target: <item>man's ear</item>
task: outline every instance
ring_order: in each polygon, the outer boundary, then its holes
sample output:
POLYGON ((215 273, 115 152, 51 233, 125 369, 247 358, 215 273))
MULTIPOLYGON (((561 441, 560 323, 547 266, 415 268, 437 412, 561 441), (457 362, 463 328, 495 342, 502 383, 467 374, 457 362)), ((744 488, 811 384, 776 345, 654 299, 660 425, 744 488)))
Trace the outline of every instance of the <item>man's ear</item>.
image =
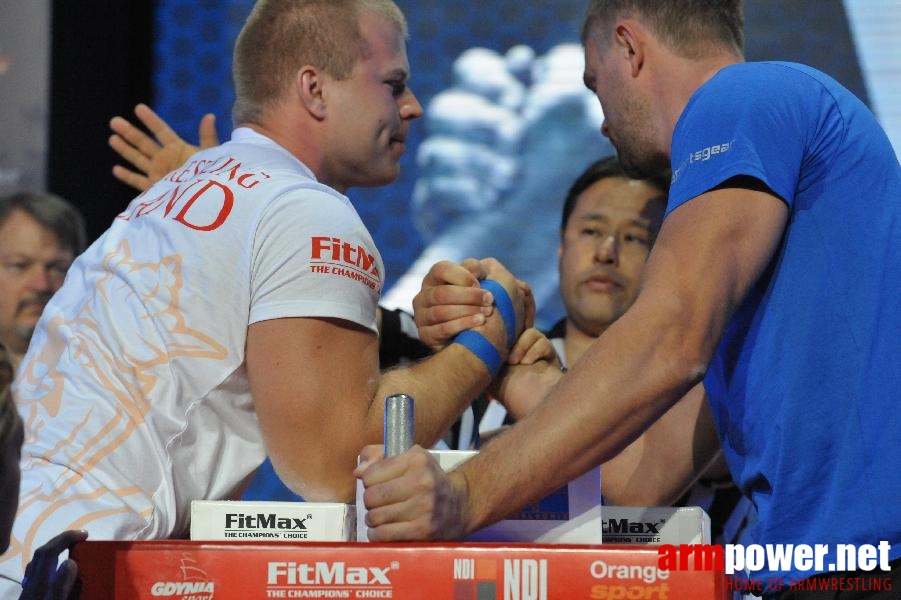
POLYGON ((318 119, 324 118, 326 113, 326 105, 324 97, 324 86, 326 82, 324 75, 320 70, 312 66, 306 65, 298 70, 295 80, 295 86, 298 97, 301 103, 311 115, 318 119))
POLYGON ((645 29, 641 27, 638 23, 632 20, 625 20, 616 25, 614 36, 614 42, 620 51, 623 58, 629 61, 632 77, 636 77, 643 67, 645 58, 644 39, 645 29))

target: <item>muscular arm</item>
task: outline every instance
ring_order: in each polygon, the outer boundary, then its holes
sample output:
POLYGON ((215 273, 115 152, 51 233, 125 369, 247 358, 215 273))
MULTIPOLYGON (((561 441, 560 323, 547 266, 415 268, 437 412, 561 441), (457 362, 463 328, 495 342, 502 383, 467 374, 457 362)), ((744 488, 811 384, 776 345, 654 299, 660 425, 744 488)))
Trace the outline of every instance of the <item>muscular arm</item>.
MULTIPOLYGON (((378 337, 369 330, 339 319, 289 318, 264 321, 249 326, 247 346, 247 369, 256 408, 267 449, 277 472, 287 485, 307 499, 348 501, 353 497, 354 486, 353 471, 359 451, 366 444, 382 442, 383 401, 386 396, 403 391, 415 398, 415 433, 417 443, 430 447, 490 380, 490 373, 475 356, 460 345, 452 344, 422 362, 380 374, 378 360, 378 337)), ((505 345, 506 335, 501 317, 497 312, 479 330, 499 348, 505 345)))
POLYGON ((697 197, 669 215, 648 261, 643 288, 635 304, 594 343, 545 400, 533 412, 456 472, 451 481, 458 490, 469 489, 465 529, 470 532, 502 518, 508 512, 543 495, 590 468, 615 456, 700 381, 728 319, 769 262, 783 232, 788 212, 783 202, 767 191, 743 187, 723 187, 697 197))
MULTIPOLYGON (((697 384, 644 432, 621 452, 602 464, 602 489, 606 503, 625 506, 658 506, 669 505, 679 498, 720 456, 719 443, 702 384, 697 384)), ((517 420, 521 420, 537 406, 563 376, 555 366, 544 363, 533 366, 509 368, 499 393, 510 414, 517 420)))
POLYGON ((363 450, 364 461, 356 471, 366 487, 365 498, 370 540, 454 539, 493 523, 526 504, 532 502, 592 467, 615 457, 700 381, 728 320, 772 259, 784 230, 788 212, 784 203, 754 180, 736 179, 693 199, 668 216, 646 266, 642 292, 627 313, 607 329, 532 412, 455 471, 446 475, 427 453, 417 448, 396 457, 381 459, 374 445, 363 450))

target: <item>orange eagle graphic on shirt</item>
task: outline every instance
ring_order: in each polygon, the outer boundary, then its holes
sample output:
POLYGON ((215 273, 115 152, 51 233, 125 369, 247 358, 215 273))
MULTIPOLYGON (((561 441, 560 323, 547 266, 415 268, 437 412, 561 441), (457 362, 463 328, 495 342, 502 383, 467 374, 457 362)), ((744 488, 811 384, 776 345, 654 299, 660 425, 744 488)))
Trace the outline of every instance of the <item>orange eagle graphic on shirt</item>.
POLYGON ((23 465, 34 460, 62 466, 55 481, 47 481, 32 489, 21 489, 19 513, 33 520, 25 537, 13 540, 7 558, 19 553, 24 565, 31 557, 40 525, 66 504, 78 501, 100 509, 94 512, 79 510, 75 519, 65 525, 66 529, 83 528, 94 519, 102 519, 114 513, 132 512, 147 520, 153 510, 147 491, 137 484, 112 489, 87 476, 91 470, 124 445, 149 416, 154 390, 165 376, 169 363, 182 357, 225 359, 229 351, 213 338, 191 327, 180 309, 180 296, 183 285, 182 258, 174 253, 152 263, 135 262, 129 243, 124 241, 103 260, 103 271, 91 294, 71 318, 53 316, 46 324, 46 337, 40 350, 23 365, 17 384, 27 432, 23 465), (67 395, 106 398, 103 407, 114 407, 100 415, 100 402, 82 415, 63 414, 67 395), (60 440, 52 447, 43 447, 38 443, 45 428, 69 427, 69 433, 48 437, 60 440), (77 390, 63 371, 82 370, 77 390), (130 331, 128 336, 108 335, 117 329, 130 331), (123 324, 122 317, 134 320, 123 324), (122 305, 136 305, 123 310, 122 305))

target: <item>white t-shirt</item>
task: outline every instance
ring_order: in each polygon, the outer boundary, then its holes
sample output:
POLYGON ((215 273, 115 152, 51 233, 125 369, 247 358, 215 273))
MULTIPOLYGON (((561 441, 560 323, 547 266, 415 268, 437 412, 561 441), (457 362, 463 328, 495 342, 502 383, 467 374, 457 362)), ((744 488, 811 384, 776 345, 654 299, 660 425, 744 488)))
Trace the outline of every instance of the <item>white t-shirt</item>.
MULTIPOLYGON (((282 317, 331 317, 349 320, 376 332, 376 308, 383 281, 383 263, 370 235, 347 197, 316 181, 311 171, 279 145, 247 128, 239 128, 227 144, 197 153, 189 162, 133 201, 102 237, 74 262, 63 286, 45 310, 14 388, 28 432, 23 452, 23 481, 15 537, 30 558, 30 551, 65 528, 88 528, 92 539, 161 538, 186 534, 191 500, 231 498, 264 459, 264 450, 245 371, 245 343, 248 324, 282 317)), ((298 435, 317 435, 313 426, 298 435)))

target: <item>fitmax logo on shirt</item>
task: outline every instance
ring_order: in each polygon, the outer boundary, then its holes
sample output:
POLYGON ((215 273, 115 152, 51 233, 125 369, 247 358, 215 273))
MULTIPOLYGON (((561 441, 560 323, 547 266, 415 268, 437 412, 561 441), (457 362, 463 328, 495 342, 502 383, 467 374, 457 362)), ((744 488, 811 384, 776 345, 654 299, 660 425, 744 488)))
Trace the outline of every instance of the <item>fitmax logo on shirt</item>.
POLYGON ((379 273, 374 254, 369 253, 363 246, 344 241, 337 237, 323 236, 312 236, 311 241, 311 261, 325 261, 339 263, 359 269, 378 278, 379 273))

